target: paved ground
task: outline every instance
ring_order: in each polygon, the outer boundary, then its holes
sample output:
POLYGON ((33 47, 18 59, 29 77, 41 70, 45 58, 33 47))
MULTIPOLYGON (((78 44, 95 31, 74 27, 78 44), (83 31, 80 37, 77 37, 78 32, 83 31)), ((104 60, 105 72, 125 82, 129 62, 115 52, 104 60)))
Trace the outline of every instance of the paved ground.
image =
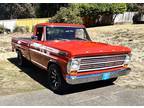
POLYGON ((89 84, 79 85, 73 88, 73 86, 71 89, 69 93, 66 93, 62 95, 53 93, 53 92, 48 89, 45 89, 37 91, 24 93, 14 95, 2 96, 0 98, 0 105, 144 105, 144 89, 131 89, 119 87, 115 85, 111 85, 107 86, 108 85, 94 86, 94 85, 98 83, 91 83, 93 84, 89 84))

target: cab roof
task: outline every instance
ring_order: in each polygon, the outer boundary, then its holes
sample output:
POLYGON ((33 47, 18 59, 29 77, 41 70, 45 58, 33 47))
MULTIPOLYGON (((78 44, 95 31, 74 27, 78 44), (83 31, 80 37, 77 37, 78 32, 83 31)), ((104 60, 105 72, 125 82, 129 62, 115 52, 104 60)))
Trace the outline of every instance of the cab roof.
POLYGON ((76 24, 62 23, 40 23, 35 26, 44 26, 57 27, 64 27, 62 26, 66 27, 64 26, 69 27, 76 27, 85 28, 85 26, 80 24, 76 24))

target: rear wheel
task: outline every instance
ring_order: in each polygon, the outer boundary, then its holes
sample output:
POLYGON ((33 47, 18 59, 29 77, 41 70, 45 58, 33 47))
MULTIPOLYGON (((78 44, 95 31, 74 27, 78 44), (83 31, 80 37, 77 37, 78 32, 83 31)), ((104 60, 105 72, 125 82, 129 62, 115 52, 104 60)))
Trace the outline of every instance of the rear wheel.
POLYGON ((21 51, 16 51, 17 53, 17 62, 19 66, 24 66, 25 62, 24 64, 25 60, 25 59, 22 54, 21 51))
POLYGON ((48 85, 51 90, 57 93, 62 93, 64 90, 65 92, 65 90, 67 86, 67 85, 60 71, 60 70, 59 66, 55 64, 51 64, 48 69, 48 85))

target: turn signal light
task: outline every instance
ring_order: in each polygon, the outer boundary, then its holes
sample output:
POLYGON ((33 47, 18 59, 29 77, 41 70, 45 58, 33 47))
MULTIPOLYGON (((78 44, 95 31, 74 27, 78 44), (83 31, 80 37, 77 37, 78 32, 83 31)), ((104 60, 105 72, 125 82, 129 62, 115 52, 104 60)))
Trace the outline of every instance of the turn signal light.
POLYGON ((71 70, 70 75, 75 76, 77 75, 77 71, 72 71, 71 70))
POLYGON ((124 67, 127 68, 128 66, 128 64, 124 64, 124 67))

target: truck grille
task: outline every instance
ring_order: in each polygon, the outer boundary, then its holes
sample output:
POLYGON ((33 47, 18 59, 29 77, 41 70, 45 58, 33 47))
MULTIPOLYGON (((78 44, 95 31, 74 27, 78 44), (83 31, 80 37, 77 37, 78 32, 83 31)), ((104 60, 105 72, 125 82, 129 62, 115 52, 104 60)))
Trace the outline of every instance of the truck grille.
POLYGON ((88 71, 97 70, 107 69, 111 68, 118 67, 122 66, 126 57, 126 54, 122 54, 124 55, 118 55, 104 56, 90 57, 80 58, 81 61, 79 71, 80 72, 88 71))

